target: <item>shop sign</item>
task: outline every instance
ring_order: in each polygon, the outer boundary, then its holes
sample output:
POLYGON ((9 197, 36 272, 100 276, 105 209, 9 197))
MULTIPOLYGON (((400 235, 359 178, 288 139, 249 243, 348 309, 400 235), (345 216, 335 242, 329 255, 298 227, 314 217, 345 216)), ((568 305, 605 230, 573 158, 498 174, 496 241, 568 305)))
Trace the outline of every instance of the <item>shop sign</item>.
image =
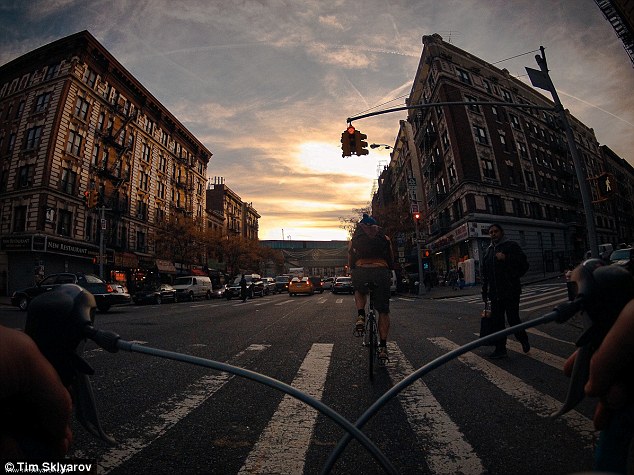
POLYGON ((469 229, 469 237, 480 238, 484 237, 488 238, 489 237, 488 233, 488 229, 492 223, 470 222, 468 223, 469 229))
POLYGON ((135 254, 131 253, 124 252, 122 253, 116 253, 114 261, 115 262, 115 266, 119 267, 128 268, 137 268, 139 263, 138 258, 135 254))
POLYGON ((94 248, 90 248, 84 245, 72 243, 48 237, 46 238, 46 251, 55 253, 87 258, 91 259, 98 255, 98 250, 94 248))
POLYGON ((6 251, 31 251, 32 236, 22 236, 18 237, 8 236, 3 236, 0 242, 1 250, 6 251))

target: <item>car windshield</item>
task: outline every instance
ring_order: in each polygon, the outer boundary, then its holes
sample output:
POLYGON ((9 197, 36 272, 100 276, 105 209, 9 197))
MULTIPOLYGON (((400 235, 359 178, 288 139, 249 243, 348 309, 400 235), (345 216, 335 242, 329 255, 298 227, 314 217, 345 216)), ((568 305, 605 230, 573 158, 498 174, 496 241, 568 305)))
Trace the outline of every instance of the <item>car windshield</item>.
POLYGON ((104 281, 98 277, 94 275, 89 274, 85 274, 84 277, 86 282, 89 283, 104 283, 104 281))
MULTIPOLYGON (((239 285, 242 278, 241 276, 237 277, 236 277, 234 281, 234 285, 239 285)), ((245 279, 247 283, 250 283, 252 279, 252 277, 250 276, 245 276, 245 279)))
POLYGON ((337 283, 346 283, 351 281, 351 278, 347 277, 341 277, 336 280, 337 283))
POLYGON ((630 258, 630 254, 631 250, 629 249, 621 249, 623 250, 618 250, 613 252, 610 257, 610 260, 614 261, 619 260, 625 260, 630 258))
POLYGON ((289 277, 287 276, 278 276, 277 278, 276 276, 276 281, 279 282, 287 282, 289 281, 289 277))

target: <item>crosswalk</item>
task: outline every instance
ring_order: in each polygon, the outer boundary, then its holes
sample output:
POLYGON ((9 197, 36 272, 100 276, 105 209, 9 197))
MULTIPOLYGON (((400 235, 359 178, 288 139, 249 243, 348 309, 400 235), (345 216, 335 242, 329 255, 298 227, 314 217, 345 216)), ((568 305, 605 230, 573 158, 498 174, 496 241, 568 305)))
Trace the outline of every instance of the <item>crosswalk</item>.
MULTIPOLYGON (((397 399, 412 432, 420 443, 419 448, 431 472, 435 474, 475 474, 487 472, 486 465, 474 446, 469 433, 463 429, 423 380, 419 379, 400 394, 397 399)), ((307 450, 311 445, 318 416, 316 410, 286 394, 282 399, 254 445, 250 448, 238 473, 244 474, 259 473, 292 474, 314 473, 315 467, 305 468, 307 450)), ((213 399, 221 388, 232 383, 237 377, 224 373, 202 377, 145 414, 140 414, 137 420, 129 422, 129 426, 117 428, 120 444, 98 455, 100 473, 108 473, 122 466, 127 461, 166 434, 171 428, 180 423, 204 403, 213 399)), ((545 420, 563 404, 512 373, 511 369, 502 367, 473 352, 458 357, 459 364, 485 380, 520 407, 545 420)), ((334 344, 320 342, 311 345, 291 385, 318 399, 322 399, 331 369, 334 344)), ((384 369, 394 385, 415 371, 415 366, 408 360, 397 341, 389 341, 390 359, 384 369)), ((590 451, 595 436, 591 420, 577 411, 572 411, 562 417, 561 423, 590 451)), ((507 349, 535 362, 561 370, 564 358, 534 347, 529 354, 524 355, 519 344, 509 340, 507 349)), ((430 337, 425 340, 442 353, 456 349, 460 344, 445 337, 430 337)), ((270 346, 266 344, 254 344, 227 360, 232 364, 240 362, 244 352, 264 356, 270 346)), ((95 453, 77 451, 71 457, 95 459, 95 453)), ((573 343, 553 338, 553 341, 568 345, 573 343)), ((550 338, 547 333, 541 332, 540 337, 550 338)))
MULTIPOLYGON (((560 284, 543 284, 527 286, 523 288, 520 300, 520 312, 528 313, 539 312, 547 312, 559 304, 568 301, 567 289, 560 284)), ((482 298, 479 293, 474 295, 467 295, 451 297, 441 300, 449 302, 460 302, 478 304, 482 303, 482 298)))

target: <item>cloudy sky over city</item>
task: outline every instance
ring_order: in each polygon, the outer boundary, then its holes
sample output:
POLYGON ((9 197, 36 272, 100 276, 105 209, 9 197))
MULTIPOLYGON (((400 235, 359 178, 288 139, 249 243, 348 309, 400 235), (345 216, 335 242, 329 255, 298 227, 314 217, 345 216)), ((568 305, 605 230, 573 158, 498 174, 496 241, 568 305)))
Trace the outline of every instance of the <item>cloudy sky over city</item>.
MULTIPOLYGON (((341 158, 340 137, 348 118, 360 113, 401 106, 410 91, 422 49, 422 36, 439 33, 444 39, 527 82, 525 65, 537 69, 534 52, 544 45, 552 79, 567 110, 595 131, 597 139, 634 165, 634 69, 619 39, 592 0, 185 0, 0 0, 0 64, 60 38, 86 29, 214 154, 207 169, 208 178, 223 177, 227 185, 260 213, 260 239, 325 240, 347 238, 339 219, 368 204, 378 169, 389 162, 389 150, 373 149, 366 157, 341 158)), ((393 145, 404 112, 381 115, 355 122, 370 142, 393 145)))

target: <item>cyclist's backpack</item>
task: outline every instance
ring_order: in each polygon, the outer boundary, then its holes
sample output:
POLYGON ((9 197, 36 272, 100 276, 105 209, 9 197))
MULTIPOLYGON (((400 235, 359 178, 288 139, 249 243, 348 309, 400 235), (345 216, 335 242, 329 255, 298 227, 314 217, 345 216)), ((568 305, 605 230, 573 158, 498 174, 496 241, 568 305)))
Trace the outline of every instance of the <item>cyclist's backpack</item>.
POLYGON ((352 238, 351 246, 355 259, 366 258, 383 258, 389 261, 390 253, 390 243, 383 230, 379 228, 377 233, 373 235, 368 234, 361 226, 359 226, 352 238))

